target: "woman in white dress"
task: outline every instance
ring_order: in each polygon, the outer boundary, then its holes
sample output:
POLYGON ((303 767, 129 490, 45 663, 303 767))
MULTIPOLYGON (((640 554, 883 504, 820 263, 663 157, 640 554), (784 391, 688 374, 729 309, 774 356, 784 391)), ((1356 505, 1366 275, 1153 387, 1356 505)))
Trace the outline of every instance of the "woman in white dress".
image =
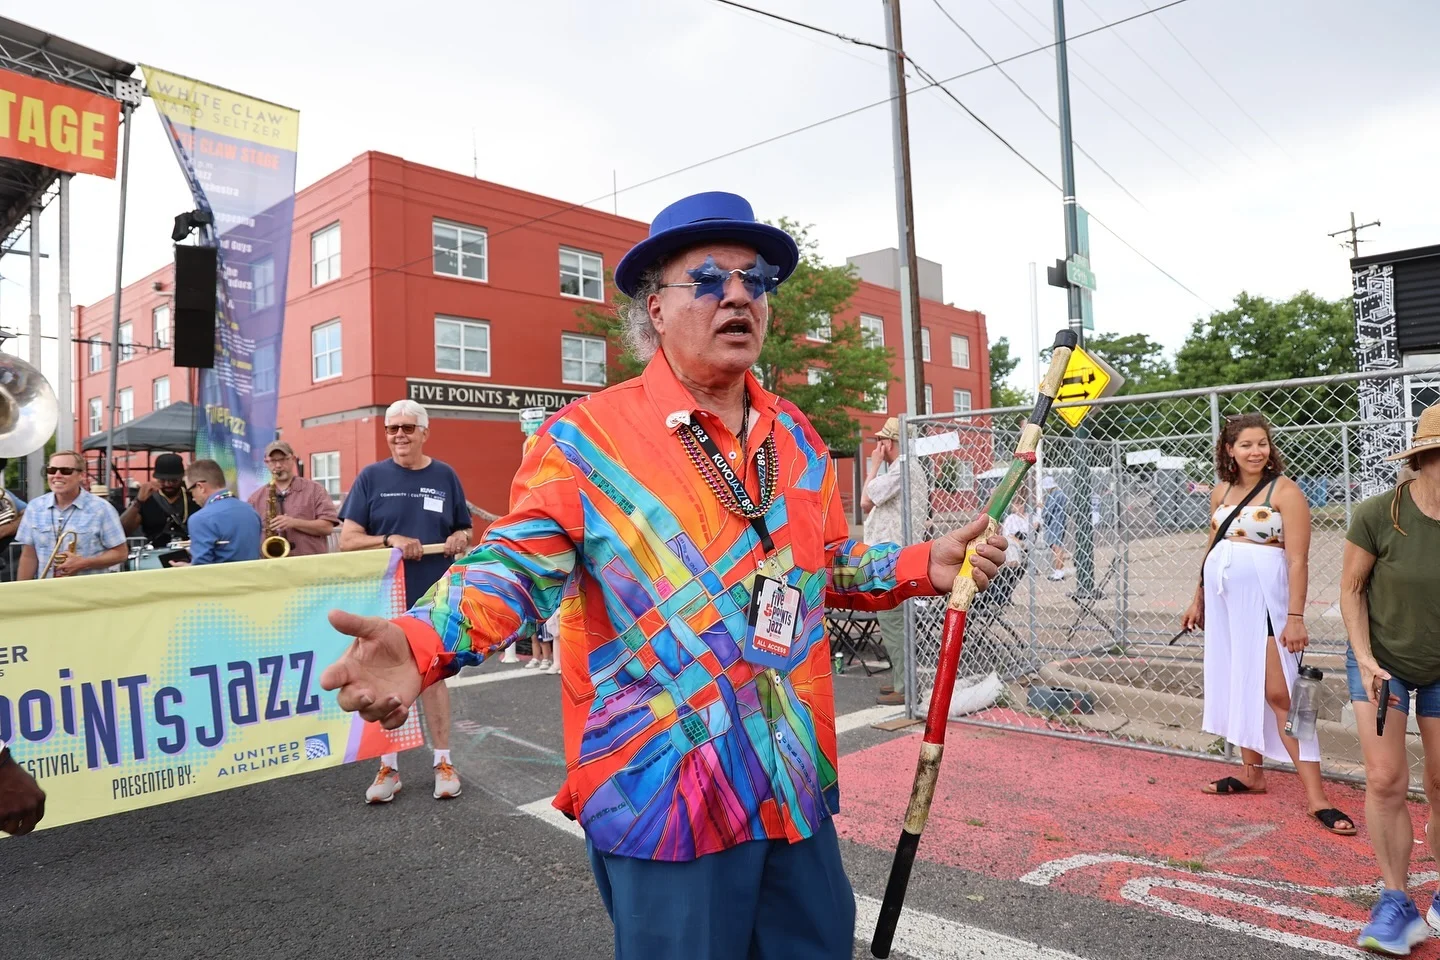
POLYGON ((1256 491, 1205 559, 1202 582, 1181 624, 1187 630, 1204 627, 1204 729, 1240 747, 1243 764, 1240 778, 1226 777, 1206 785, 1205 792, 1223 795, 1266 792, 1264 759, 1293 762, 1305 787, 1309 814, 1334 833, 1350 835, 1356 832, 1351 818, 1328 804, 1320 775, 1318 737, 1300 741, 1283 733, 1300 656, 1309 640, 1304 618, 1312 519, 1304 493, 1283 472, 1283 462, 1272 442, 1270 425, 1261 414, 1246 414, 1228 419, 1217 446, 1218 482, 1211 496, 1212 535, 1252 490, 1256 491))

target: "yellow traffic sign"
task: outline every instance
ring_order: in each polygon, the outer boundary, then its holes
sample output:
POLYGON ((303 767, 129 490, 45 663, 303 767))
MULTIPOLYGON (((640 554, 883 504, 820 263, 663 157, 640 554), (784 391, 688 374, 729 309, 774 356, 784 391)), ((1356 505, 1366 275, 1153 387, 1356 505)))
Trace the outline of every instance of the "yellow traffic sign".
MULTIPOLYGON (((1114 394, 1124 384, 1124 378, 1101 358, 1077 347, 1072 352, 1065 370, 1063 379, 1055 399, 1057 403, 1086 400, 1094 400, 1114 394)), ((1092 409, 1088 404, 1066 407, 1058 407, 1053 411, 1072 428, 1076 428, 1092 409)))

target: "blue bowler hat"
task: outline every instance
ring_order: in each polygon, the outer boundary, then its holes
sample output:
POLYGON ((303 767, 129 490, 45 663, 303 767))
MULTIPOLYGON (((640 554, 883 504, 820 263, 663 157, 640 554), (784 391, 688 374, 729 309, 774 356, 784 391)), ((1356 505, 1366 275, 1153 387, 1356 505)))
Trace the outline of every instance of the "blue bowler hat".
POLYGON ((614 283, 624 294, 633 297, 641 274, 650 267, 676 252, 707 242, 729 241, 753 247, 768 263, 779 267, 779 281, 785 281, 798 265, 799 251, 794 239, 783 230, 756 220, 750 203, 739 195, 723 192, 706 192, 686 197, 664 208, 653 220, 648 237, 633 247, 621 260, 614 271, 614 283))

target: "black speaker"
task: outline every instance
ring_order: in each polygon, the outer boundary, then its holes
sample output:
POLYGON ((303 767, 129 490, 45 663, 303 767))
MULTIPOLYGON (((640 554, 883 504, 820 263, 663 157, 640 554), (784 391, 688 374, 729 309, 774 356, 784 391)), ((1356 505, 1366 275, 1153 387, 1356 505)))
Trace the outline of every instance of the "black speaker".
POLYGON ((212 368, 214 364, 216 308, 216 289, 218 278, 217 249, 210 247, 176 245, 175 253, 173 320, 174 324, 173 343, 174 364, 179 367, 212 368))

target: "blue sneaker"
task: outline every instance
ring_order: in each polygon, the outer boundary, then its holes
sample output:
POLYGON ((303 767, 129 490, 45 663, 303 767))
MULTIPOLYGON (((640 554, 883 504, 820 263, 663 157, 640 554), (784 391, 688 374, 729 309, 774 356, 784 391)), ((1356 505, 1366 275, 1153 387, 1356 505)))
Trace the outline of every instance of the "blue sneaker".
POLYGON ((1357 942, 1360 947, 1395 956, 1407 956, 1412 947, 1424 941, 1430 935, 1430 928, 1420 914, 1415 904, 1404 891, 1386 889, 1382 894, 1379 901, 1372 910, 1370 923, 1362 930, 1357 942))

